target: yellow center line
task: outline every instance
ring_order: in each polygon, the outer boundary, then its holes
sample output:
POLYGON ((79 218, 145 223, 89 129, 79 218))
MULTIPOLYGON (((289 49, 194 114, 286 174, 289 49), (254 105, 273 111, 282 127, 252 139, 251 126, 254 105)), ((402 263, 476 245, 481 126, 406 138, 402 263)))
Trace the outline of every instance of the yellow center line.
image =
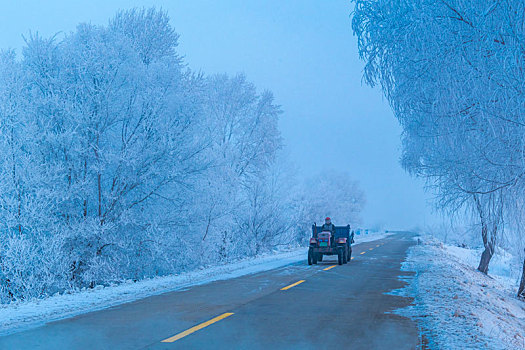
POLYGON ((326 268, 322 269, 325 271, 327 271, 337 266, 338 265, 334 265, 330 266, 326 268))
POLYGON ((228 317, 234 314, 235 313, 225 313, 212 319, 208 321, 202 323, 189 329, 174 336, 161 341, 161 342, 166 343, 171 343, 176 341, 193 333, 210 325, 228 317))
POLYGON ((379 247, 381 245, 376 245, 376 247, 379 247))
POLYGON ((375 248, 369 248, 369 250, 373 250, 375 248))
POLYGON ((285 287, 281 288, 282 291, 287 290, 300 284, 304 282, 305 282, 305 280, 301 280, 285 287))
POLYGON ((367 253, 364 251, 360 253, 361 255, 367 253))
POLYGON ((353 258, 355 257, 351 257, 351 260, 355 259, 353 258))

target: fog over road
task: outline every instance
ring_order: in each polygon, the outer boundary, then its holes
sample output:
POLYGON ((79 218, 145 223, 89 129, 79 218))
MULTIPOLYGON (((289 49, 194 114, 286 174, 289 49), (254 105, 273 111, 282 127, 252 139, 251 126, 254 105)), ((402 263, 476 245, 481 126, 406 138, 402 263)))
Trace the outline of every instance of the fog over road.
POLYGON ((347 265, 337 266, 334 257, 325 257, 325 261, 310 267, 304 262, 265 272, 193 287, 187 290, 173 292, 47 324, 41 327, 0 338, 0 349, 317 349, 415 349, 418 342, 418 329, 412 320, 390 313, 395 309, 410 305, 411 299, 385 294, 394 289, 401 288, 404 284, 398 277, 411 274, 399 270, 408 248, 415 243, 410 233, 399 233, 383 239, 353 246, 353 259, 347 265))

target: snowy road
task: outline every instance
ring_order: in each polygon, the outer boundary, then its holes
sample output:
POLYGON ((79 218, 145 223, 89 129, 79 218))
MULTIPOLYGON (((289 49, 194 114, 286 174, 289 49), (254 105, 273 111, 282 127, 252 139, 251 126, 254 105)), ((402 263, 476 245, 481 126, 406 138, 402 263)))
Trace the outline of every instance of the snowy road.
POLYGON ((41 327, 0 338, 0 349, 271 349, 322 349, 336 347, 354 349, 413 349, 417 346, 418 334, 416 325, 409 319, 388 312, 410 304, 410 299, 384 294, 403 285, 399 278, 410 273, 399 271, 408 247, 414 243, 411 234, 398 234, 380 240, 354 245, 353 259, 348 265, 334 266, 335 260, 330 258, 316 266, 307 266, 305 261, 269 271, 194 287, 186 290, 169 293, 51 323, 41 327))

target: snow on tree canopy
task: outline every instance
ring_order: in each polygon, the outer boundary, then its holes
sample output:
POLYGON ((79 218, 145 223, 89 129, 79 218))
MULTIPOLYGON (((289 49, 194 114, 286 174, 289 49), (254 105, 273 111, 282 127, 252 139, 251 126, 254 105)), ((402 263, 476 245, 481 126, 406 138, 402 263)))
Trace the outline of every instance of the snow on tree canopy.
POLYGON ((306 242, 312 218, 305 216, 304 204, 298 201, 304 190, 295 179, 296 170, 284 155, 278 120, 282 112, 269 91, 260 92, 244 75, 206 75, 188 70, 177 50, 179 35, 175 32, 166 13, 155 9, 134 9, 117 13, 107 26, 81 24, 72 32, 60 38, 29 35, 21 58, 9 50, 0 52, 0 303, 6 303, 81 288, 174 273, 262 252, 306 242))
POLYGON ((525 159, 525 56, 523 46, 525 39, 525 3, 519 0, 487 1, 468 0, 450 1, 411 0, 405 1, 356 0, 353 18, 353 30, 358 39, 360 56, 365 61, 364 80, 371 85, 380 84, 403 130, 403 146, 402 165, 411 173, 424 178, 437 195, 436 202, 438 208, 453 213, 462 208, 471 209, 480 227, 484 249, 479 266, 480 271, 487 273, 490 260, 498 242, 509 245, 524 259, 525 242, 521 216, 524 189, 525 159), (509 235, 501 236, 506 224, 509 235))

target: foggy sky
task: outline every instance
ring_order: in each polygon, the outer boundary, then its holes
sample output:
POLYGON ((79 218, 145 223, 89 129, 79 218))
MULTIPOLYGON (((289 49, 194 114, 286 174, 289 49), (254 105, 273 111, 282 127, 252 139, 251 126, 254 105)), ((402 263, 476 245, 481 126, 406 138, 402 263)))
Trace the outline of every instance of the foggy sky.
POLYGON ((291 157, 300 168, 303 176, 333 169, 347 171, 363 188, 367 197, 367 203, 363 216, 366 226, 382 224, 387 228, 409 228, 433 224, 438 220, 431 212, 429 201, 430 195, 424 193, 422 182, 409 177, 399 166, 401 131, 378 87, 371 89, 361 83, 363 64, 358 58, 356 40, 352 33, 350 16, 352 5, 347 0, 222 0, 218 1, 188 0, 145 1, 115 0, 50 0, 46 1, 26 0, 13 1, 0 0, 0 48, 14 47, 19 52, 24 43, 22 37, 31 31, 46 36, 72 31, 79 22, 105 24, 119 8, 160 6, 169 13, 174 28, 180 35, 179 53, 183 55, 190 68, 208 73, 243 73, 259 88, 273 91, 284 112, 280 123, 281 131, 291 157))

